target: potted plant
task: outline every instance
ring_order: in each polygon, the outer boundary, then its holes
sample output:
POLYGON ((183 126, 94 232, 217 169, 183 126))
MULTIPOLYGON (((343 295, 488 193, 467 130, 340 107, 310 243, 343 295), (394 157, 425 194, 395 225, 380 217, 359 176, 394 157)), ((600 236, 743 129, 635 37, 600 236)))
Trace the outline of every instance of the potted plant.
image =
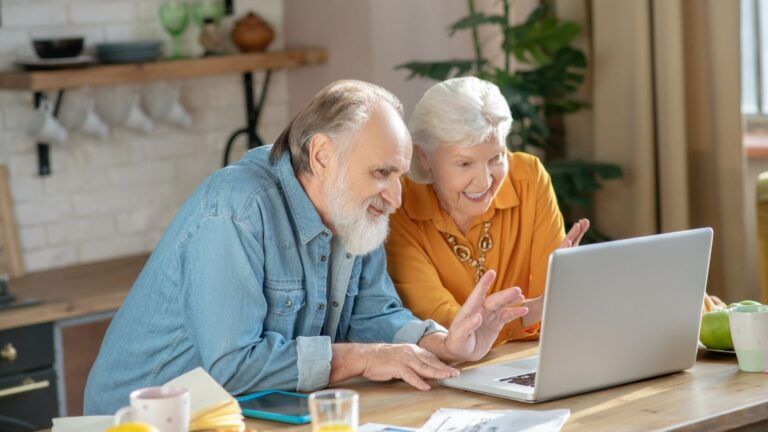
MULTIPOLYGON (((409 62, 395 67, 411 72, 408 78, 423 77, 440 81, 457 76, 473 75, 496 84, 508 102, 514 122, 507 140, 507 147, 512 151, 529 151, 533 148, 543 149, 545 165, 550 174, 560 207, 567 222, 575 220, 578 212, 590 207, 592 194, 601 187, 600 181, 623 176, 620 167, 610 164, 567 159, 565 152, 565 138, 562 115, 575 112, 589 105, 574 95, 584 79, 587 65, 586 54, 570 45, 582 29, 577 23, 560 20, 550 14, 546 3, 538 6, 522 24, 510 25, 510 0, 501 0, 503 13, 499 15, 489 15, 475 11, 475 0, 467 0, 469 15, 449 26, 449 37, 460 31, 471 31, 474 58, 429 62, 409 62), (503 67, 496 66, 486 59, 478 36, 479 26, 495 26, 502 34, 503 67), (513 57, 520 66, 515 71, 510 64, 513 57)), ((598 241, 607 239, 595 229, 591 229, 586 240, 598 241)))

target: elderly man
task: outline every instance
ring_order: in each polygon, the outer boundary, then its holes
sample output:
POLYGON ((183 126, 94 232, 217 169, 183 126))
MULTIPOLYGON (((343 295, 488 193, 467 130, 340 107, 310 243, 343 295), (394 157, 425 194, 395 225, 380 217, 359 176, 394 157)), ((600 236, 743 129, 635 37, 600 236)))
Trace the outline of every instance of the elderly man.
POLYGON ((292 121, 273 146, 252 150, 241 162, 213 173, 182 206, 111 324, 86 386, 85 407, 86 414, 107 414, 128 403, 128 393, 135 388, 158 385, 196 367, 202 366, 233 395, 263 389, 314 390, 359 374, 376 382, 399 378, 424 391, 430 388, 425 379, 444 379, 459 372, 445 363, 479 359, 487 353, 503 324, 527 313, 527 308, 511 306, 524 301, 517 287, 485 297, 494 276, 492 271, 482 279, 447 331, 433 322, 417 320, 401 303, 387 274, 382 243, 388 232, 388 217, 400 204, 400 177, 408 170, 412 152, 411 138, 402 120, 402 108, 398 99, 380 87, 357 81, 338 81, 323 89, 292 121))

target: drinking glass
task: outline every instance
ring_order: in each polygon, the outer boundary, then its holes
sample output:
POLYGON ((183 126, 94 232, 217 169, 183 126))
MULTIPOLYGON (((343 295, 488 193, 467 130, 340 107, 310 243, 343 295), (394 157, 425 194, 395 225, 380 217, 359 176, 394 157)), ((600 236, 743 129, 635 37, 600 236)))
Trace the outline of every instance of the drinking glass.
POLYGON ((311 417, 312 428, 312 432, 356 432, 358 425, 359 395, 355 392, 350 390, 336 389, 331 389, 312 393, 309 397, 309 405, 311 417))
POLYGON ((221 0, 196 0, 191 4, 192 16, 198 26, 202 27, 207 19, 218 25, 224 14, 224 6, 221 0))
POLYGON ((160 4, 159 11, 159 16, 160 22, 164 29, 170 34, 173 39, 173 50, 172 59, 178 59, 183 58, 181 50, 181 38, 189 23, 189 7, 185 1, 173 0, 165 0, 160 4))

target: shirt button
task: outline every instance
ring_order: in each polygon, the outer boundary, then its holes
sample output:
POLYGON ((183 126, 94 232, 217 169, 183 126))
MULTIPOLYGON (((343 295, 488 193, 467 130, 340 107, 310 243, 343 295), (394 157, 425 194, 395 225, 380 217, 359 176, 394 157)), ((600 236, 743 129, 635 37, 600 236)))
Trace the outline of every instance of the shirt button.
POLYGON ((322 234, 323 237, 326 238, 327 238, 329 234, 328 233, 327 231, 323 231, 322 234))
POLYGON ((287 308, 290 308, 292 305, 292 300, 288 299, 285 303, 285 307, 287 308))
POLYGON ((352 254, 350 253, 346 253, 346 257, 347 259, 351 259, 352 258, 352 254))
POLYGON ((325 262, 327 259, 328 258, 324 255, 321 255, 320 257, 320 261, 325 262))
POLYGON ((324 310, 325 306, 326 305, 322 303, 318 305, 318 309, 320 310, 324 310))
POLYGON ((333 307, 338 307, 339 305, 340 304, 336 301, 333 301, 332 303, 333 307))

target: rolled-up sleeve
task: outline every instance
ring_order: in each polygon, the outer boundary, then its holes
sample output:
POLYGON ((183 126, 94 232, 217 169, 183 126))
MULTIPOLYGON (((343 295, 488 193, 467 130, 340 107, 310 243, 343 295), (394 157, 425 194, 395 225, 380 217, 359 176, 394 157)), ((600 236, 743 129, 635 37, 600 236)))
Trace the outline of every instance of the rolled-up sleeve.
POLYGON ((395 290, 392 282, 386 270, 386 258, 382 247, 367 255, 363 259, 359 290, 352 313, 348 338, 350 342, 413 343, 417 343, 424 335, 435 332, 446 332, 445 328, 431 320, 423 321, 417 318, 407 309, 403 305, 395 290))
POLYGON ((261 235, 250 226, 225 215, 205 217, 184 243, 178 246, 184 296, 185 330, 193 341, 204 368, 233 395, 265 389, 310 390, 327 386, 330 370, 331 340, 323 336, 287 339, 280 333, 266 330, 264 324, 268 311, 268 305, 263 291, 264 273, 264 250, 261 235))
POLYGON ((406 343, 417 344, 422 337, 429 334, 439 332, 447 333, 447 330, 442 326, 431 320, 422 321, 420 320, 415 320, 407 323, 398 330, 393 339, 393 343, 406 343))
POLYGON ((299 391, 310 391, 326 387, 328 385, 331 368, 331 361, 332 353, 330 336, 321 336, 319 337, 297 337, 297 356, 298 382, 296 388, 299 391))

